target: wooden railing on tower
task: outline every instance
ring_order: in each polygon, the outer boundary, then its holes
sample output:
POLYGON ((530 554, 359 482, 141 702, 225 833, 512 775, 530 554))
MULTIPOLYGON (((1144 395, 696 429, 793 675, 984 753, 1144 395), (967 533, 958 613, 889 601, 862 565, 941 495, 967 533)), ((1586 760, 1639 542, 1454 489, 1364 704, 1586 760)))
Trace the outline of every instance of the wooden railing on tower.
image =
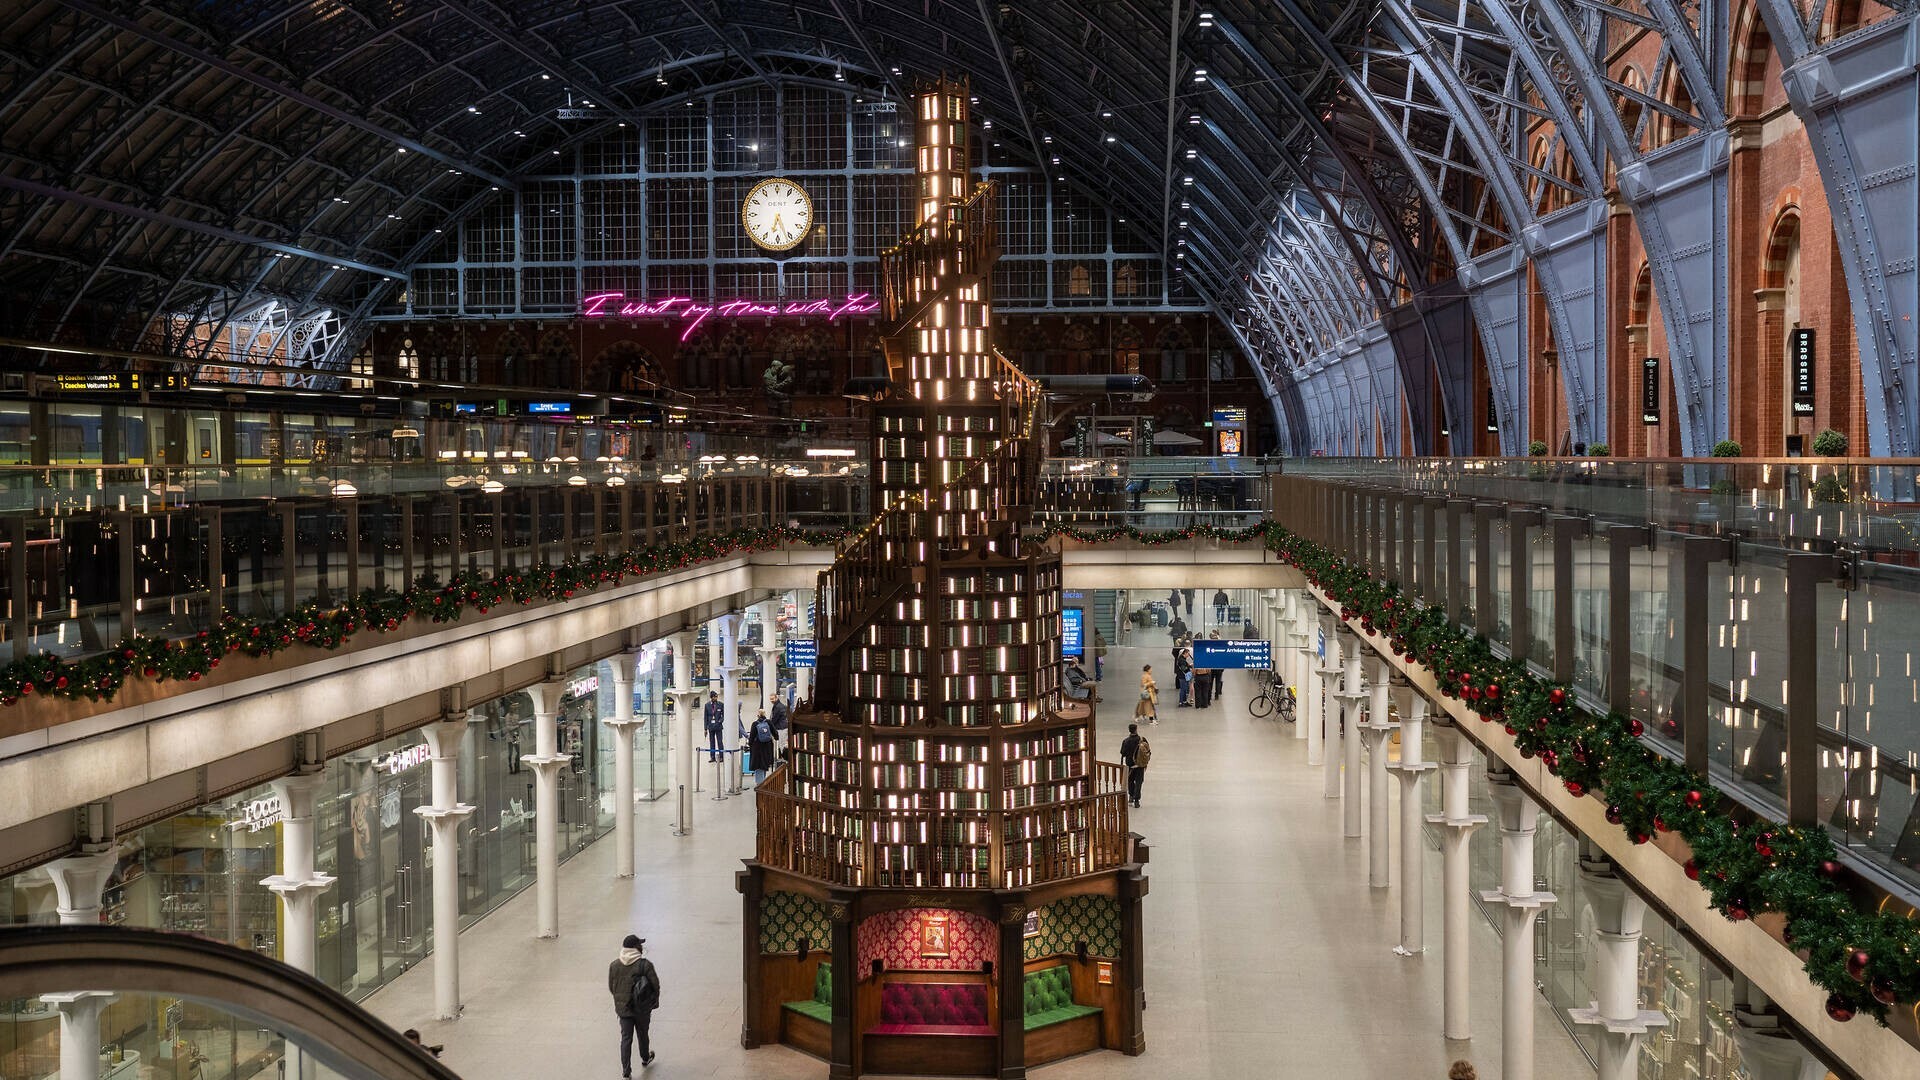
POLYGON ((988 181, 978 184, 966 200, 947 207, 947 222, 922 221, 907 237, 881 255, 883 316, 887 321, 886 337, 906 332, 927 307, 952 290, 985 280, 999 255, 996 204, 996 183, 988 181))

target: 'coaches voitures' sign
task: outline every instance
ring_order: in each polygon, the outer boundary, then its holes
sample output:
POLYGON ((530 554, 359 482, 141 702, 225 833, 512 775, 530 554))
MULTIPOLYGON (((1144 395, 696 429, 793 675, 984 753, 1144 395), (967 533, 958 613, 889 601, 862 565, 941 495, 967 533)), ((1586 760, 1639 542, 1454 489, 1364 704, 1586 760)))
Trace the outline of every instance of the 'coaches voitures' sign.
POLYGON ((1792 385, 1792 400, 1791 411, 1793 415, 1812 415, 1814 411, 1814 372, 1816 331, 1812 328, 1796 328, 1790 334, 1789 351, 1792 385))
POLYGON ((817 666, 817 639, 793 639, 789 638, 786 643, 786 659, 789 667, 800 668, 811 668, 817 666))
POLYGON ((1260 639, 1224 639, 1196 638, 1192 642, 1194 667, 1205 669, 1270 669, 1273 665, 1270 641, 1260 639))

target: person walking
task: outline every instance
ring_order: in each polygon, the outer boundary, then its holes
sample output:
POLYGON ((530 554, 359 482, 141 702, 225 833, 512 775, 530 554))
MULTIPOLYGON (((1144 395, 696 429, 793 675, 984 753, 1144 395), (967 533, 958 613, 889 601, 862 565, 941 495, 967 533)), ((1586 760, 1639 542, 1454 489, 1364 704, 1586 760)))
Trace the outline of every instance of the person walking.
POLYGON ((769 770, 773 767, 775 734, 773 727, 764 710, 759 710, 749 732, 749 756, 748 765, 754 776, 756 787, 764 781, 769 770))
POLYGON ((1157 686, 1151 672, 1151 665, 1143 665, 1140 698, 1135 710, 1136 719, 1145 718, 1149 724, 1157 724, 1157 686))
POLYGON ((1213 604, 1215 611, 1215 624, 1225 624, 1227 620, 1228 609, 1230 605, 1229 595, 1223 590, 1217 590, 1213 596, 1213 604))
POLYGON ((704 708, 703 721, 708 743, 709 762, 721 760, 725 752, 723 741, 724 737, 724 707, 717 692, 710 691, 709 699, 704 708))
POLYGON ((1150 760, 1151 749, 1148 741, 1138 733, 1138 724, 1128 724, 1129 736, 1123 741, 1120 751, 1124 763, 1128 770, 1128 796, 1132 807, 1139 808, 1144 776, 1150 760))
POLYGON ((660 984, 655 966, 641 955, 645 940, 629 933, 623 941, 621 950, 609 967, 608 984, 621 1030, 620 1056, 623 1078, 631 1078, 631 1051, 633 1042, 637 1039, 643 1067, 651 1065, 657 1056, 650 1049, 650 1017, 660 1002, 660 984))
POLYGON ((1108 650, 1108 643, 1100 631, 1096 628, 1094 638, 1094 681, 1098 684, 1103 678, 1104 661, 1108 650))

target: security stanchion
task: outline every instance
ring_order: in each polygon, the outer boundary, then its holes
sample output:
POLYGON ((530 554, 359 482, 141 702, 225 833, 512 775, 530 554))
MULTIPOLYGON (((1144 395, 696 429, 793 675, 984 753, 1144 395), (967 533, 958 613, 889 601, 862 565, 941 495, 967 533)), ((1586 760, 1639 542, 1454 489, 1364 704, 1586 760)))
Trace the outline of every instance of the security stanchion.
POLYGON ((742 777, 747 751, 743 748, 729 753, 741 755, 739 759, 729 771, 731 778, 729 789, 729 795, 738 795, 743 792, 742 777))
POLYGON ((724 751, 721 756, 713 759, 715 778, 715 794, 710 798, 714 801, 724 800, 727 796, 726 786, 723 777, 723 771, 728 760, 724 751))

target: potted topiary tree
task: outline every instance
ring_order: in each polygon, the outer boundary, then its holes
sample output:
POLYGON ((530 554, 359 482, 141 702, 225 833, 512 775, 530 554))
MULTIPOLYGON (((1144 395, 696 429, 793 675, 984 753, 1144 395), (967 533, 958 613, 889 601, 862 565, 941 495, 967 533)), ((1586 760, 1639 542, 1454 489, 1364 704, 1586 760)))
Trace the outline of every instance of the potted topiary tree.
POLYGON ((1589 456, 1598 457, 1606 457, 1610 455, 1610 445, 1605 442, 1598 442, 1589 445, 1588 450, 1589 456))
POLYGON ((1548 451, 1548 446, 1544 441, 1538 440, 1532 440, 1528 446, 1528 455, 1532 457, 1543 457, 1547 455, 1548 451))
MULTIPOLYGON (((1811 493, 1816 502, 1827 503, 1839 503, 1847 500, 1847 486, 1840 476, 1840 466, 1827 467, 1813 485, 1811 493)), ((1812 442, 1813 454, 1820 457, 1845 457, 1849 448, 1848 438, 1836 429, 1824 429, 1815 436, 1812 442)))

